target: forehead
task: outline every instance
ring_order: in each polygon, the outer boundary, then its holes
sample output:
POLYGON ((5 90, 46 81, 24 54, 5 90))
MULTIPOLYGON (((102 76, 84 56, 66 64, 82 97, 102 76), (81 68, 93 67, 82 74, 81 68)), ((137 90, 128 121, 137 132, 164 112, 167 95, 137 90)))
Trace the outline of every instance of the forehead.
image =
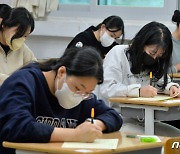
POLYGON ((67 79, 69 77, 71 80, 73 85, 76 86, 81 86, 88 90, 90 90, 94 89, 94 88, 96 85, 98 81, 95 77, 84 77, 72 76, 68 76, 67 79))
POLYGON ((109 29, 110 31, 109 32, 117 37, 117 38, 121 36, 122 35, 122 31, 120 30, 115 32, 111 32, 116 29, 109 29))
POLYGON ((161 51, 162 53, 163 49, 163 48, 156 45, 146 45, 144 48, 145 51, 161 51))

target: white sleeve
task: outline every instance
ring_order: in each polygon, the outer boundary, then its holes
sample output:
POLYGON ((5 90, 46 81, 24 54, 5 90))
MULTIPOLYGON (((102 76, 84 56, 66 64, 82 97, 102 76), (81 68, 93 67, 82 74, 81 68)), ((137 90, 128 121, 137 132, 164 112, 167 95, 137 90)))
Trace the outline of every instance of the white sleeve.
MULTIPOLYGON (((168 77, 168 82, 166 86, 164 91, 162 91, 162 93, 167 94, 169 94, 169 90, 171 86, 174 86, 179 87, 179 84, 177 83, 171 82, 171 80, 169 76, 168 77)), ((157 84, 159 87, 163 85, 164 81, 163 77, 159 80, 158 80, 157 84)))
POLYGON ((123 83, 123 79, 125 76, 125 75, 122 71, 122 67, 125 67, 124 61, 121 61, 122 58, 127 58, 125 57, 121 57, 120 51, 116 51, 119 50, 120 50, 120 48, 115 46, 115 47, 111 49, 111 50, 106 56, 104 63, 104 81, 102 85, 100 85, 100 92, 102 96, 110 98, 111 97, 122 96, 139 97, 139 88, 142 86, 139 84, 127 84, 123 83))

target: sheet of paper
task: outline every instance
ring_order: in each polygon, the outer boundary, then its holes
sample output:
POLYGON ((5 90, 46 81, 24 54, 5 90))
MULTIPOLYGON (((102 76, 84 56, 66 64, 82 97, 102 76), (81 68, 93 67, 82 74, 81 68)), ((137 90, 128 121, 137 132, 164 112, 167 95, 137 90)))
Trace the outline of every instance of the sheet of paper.
POLYGON ((164 102, 169 103, 179 103, 180 101, 180 100, 167 100, 164 102))
POLYGON ((116 149, 118 144, 118 139, 97 139, 92 143, 76 142, 64 142, 62 146, 62 148, 80 148, 87 149, 85 148, 96 149, 116 149))
POLYGON ((159 96, 155 96, 150 98, 143 97, 133 98, 128 99, 131 100, 136 100, 149 101, 157 101, 166 100, 174 98, 166 95, 157 95, 159 96))

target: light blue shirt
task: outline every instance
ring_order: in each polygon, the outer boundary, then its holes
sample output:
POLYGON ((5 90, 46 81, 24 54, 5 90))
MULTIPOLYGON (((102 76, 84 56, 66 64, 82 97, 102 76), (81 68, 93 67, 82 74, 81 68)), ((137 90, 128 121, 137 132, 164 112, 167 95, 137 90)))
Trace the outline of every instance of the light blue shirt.
POLYGON ((180 63, 180 40, 178 40, 174 37, 172 37, 173 45, 172 61, 172 64, 170 72, 170 74, 172 69, 172 73, 176 73, 177 71, 174 65, 178 63, 180 63))

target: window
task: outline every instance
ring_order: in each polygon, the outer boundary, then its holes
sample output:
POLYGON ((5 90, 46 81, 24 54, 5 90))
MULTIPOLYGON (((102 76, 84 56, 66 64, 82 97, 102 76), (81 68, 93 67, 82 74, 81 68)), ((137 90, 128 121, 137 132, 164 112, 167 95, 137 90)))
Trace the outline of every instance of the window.
POLYGON ((60 4, 71 5, 89 5, 90 4, 90 0, 59 0, 59 4, 62 5, 60 4))
POLYGON ((98 5, 116 6, 127 7, 163 7, 164 5, 164 0, 98 0, 98 5))
MULTIPOLYGON (((115 6, 119 6, 123 7, 121 6, 132 7, 163 7, 164 5, 164 0, 98 0, 97 3, 97 5, 115 6)), ((71 5, 90 5, 90 0, 59 0, 59 4, 62 5, 60 4, 71 5)))
POLYGON ((178 0, 59 0, 59 11, 52 14, 53 16, 68 17, 76 17, 100 18, 104 18, 111 15, 119 15, 122 19, 127 20, 154 20, 158 21, 161 20, 165 20, 170 21, 173 14, 174 10, 178 8, 178 0))

